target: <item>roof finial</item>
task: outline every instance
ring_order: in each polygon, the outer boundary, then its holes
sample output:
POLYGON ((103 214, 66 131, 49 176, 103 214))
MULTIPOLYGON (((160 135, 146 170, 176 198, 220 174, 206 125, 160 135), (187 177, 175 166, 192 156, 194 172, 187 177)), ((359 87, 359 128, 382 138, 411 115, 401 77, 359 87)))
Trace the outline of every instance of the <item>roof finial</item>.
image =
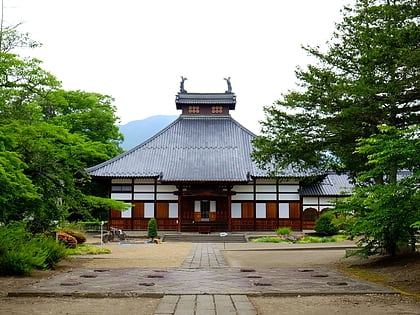
POLYGON ((227 93, 232 93, 232 88, 230 80, 231 77, 227 77, 229 78, 225 78, 223 79, 227 81, 228 89, 228 90, 224 92, 227 93))
POLYGON ((187 92, 184 88, 184 81, 188 79, 186 78, 182 76, 181 75, 180 89, 180 93, 187 93, 187 92))

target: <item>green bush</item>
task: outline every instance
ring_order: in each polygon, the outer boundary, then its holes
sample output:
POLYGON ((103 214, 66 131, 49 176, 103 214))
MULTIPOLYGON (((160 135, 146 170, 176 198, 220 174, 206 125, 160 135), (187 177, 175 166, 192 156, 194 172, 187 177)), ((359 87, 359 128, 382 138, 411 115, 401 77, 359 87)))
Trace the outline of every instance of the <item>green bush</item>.
POLYGON ((31 245, 40 249, 45 252, 44 268, 49 269, 54 269, 60 261, 68 256, 68 250, 66 246, 62 242, 58 242, 52 237, 46 236, 41 234, 34 237, 31 241, 31 245))
POLYGON ((45 250, 32 244, 32 236, 26 229, 25 223, 20 222, 16 222, 0 228, 0 274, 7 275, 28 275, 34 268, 42 269, 46 267, 45 262, 47 255, 45 250))
POLYGON ((35 268, 42 269, 45 267, 44 260, 45 262, 46 254, 38 252, 35 256, 34 253, 30 251, 18 251, 10 250, 0 254, 0 274, 5 275, 29 275, 35 268))
POLYGON ((67 227, 65 227, 63 228, 58 229, 58 233, 59 232, 65 233, 72 236, 77 240, 77 244, 82 244, 86 242, 86 234, 78 230, 67 227))
POLYGON ((38 234, 34 236, 26 230, 26 224, 22 222, 16 222, 0 228, 0 274, 5 275, 27 275, 31 273, 33 269, 47 269, 55 267, 58 262, 67 255, 65 247, 61 244, 56 242, 54 239, 43 234, 38 234))
POLYGON ((290 235, 292 231, 293 230, 289 227, 281 227, 277 229, 276 229, 275 233, 278 235, 290 235))
POLYGON ((155 218, 151 218, 148 223, 148 237, 152 239, 153 240, 157 237, 158 233, 158 227, 157 222, 155 218))
POLYGON ((316 232, 322 235, 333 235, 338 233, 339 232, 339 228, 333 223, 334 218, 333 214, 329 213, 323 213, 318 219, 315 223, 315 227, 314 228, 316 232))

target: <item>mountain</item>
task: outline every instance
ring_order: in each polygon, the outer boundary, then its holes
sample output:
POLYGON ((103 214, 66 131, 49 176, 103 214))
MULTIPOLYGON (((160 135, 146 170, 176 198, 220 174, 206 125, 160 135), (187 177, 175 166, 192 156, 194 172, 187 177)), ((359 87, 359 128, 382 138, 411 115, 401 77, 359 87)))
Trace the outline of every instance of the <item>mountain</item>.
POLYGON ((121 144, 121 146, 124 150, 128 150, 136 146, 151 137, 174 121, 179 116, 171 115, 157 115, 141 120, 137 120, 129 122, 123 125, 119 125, 120 132, 124 135, 124 140, 121 144))

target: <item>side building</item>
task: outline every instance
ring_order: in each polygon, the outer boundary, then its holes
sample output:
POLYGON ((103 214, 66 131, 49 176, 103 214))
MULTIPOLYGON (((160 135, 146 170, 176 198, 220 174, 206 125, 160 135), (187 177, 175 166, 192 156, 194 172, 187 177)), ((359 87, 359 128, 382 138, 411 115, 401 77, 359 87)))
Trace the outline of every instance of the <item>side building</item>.
POLYGON ((252 150, 252 139, 256 136, 233 119, 229 113, 236 107, 236 95, 230 91, 223 93, 188 93, 182 89, 176 97, 176 108, 181 111, 179 118, 149 139, 130 150, 112 159, 87 169, 94 178, 100 179, 109 187, 110 197, 133 205, 130 209, 122 212, 111 209, 109 216, 109 225, 127 230, 146 230, 149 219, 155 216, 160 230, 191 232, 253 231, 272 231, 279 227, 290 227, 294 230, 311 229, 320 213, 332 206, 331 200, 348 195, 350 186, 346 176, 326 173, 301 173, 289 168, 274 178, 255 164, 250 157, 252 150), (302 183, 313 182, 307 186, 302 183))

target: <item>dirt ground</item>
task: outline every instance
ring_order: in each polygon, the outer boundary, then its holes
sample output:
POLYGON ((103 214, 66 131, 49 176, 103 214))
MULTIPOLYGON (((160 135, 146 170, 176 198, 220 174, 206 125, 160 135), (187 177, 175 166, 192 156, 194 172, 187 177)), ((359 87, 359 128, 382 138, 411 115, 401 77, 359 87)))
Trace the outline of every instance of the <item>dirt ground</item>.
MULTIPOLYGON (((290 314, 414 314, 420 314, 420 256, 412 256, 397 260, 393 259, 372 259, 368 261, 360 261, 356 259, 342 260, 343 251, 258 251, 228 251, 222 251, 230 266, 237 267, 265 268, 287 266, 306 266, 325 265, 358 277, 365 278, 380 284, 396 288, 403 293, 402 295, 320 296, 272 297, 250 297, 259 314, 278 314, 286 312, 290 314)), ((58 269, 53 271, 37 271, 30 277, 0 277, 0 314, 142 314, 152 314, 160 299, 145 298, 97 299, 75 298, 7 298, 7 292, 61 272, 65 272, 77 267, 98 268, 109 268, 140 267, 164 268, 179 267, 192 247, 193 243, 164 243, 155 245, 124 246, 113 243, 107 245, 113 254, 78 257, 61 263, 58 269)))

